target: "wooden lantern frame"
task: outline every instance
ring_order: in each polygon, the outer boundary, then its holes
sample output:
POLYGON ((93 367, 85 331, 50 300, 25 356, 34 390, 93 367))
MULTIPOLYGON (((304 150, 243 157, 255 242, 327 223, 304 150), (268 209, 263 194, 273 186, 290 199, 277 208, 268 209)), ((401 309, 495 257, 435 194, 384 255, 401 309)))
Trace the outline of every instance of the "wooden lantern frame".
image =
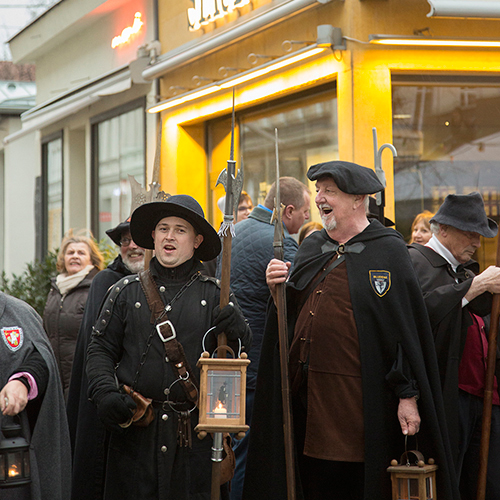
POLYGON ((239 434, 244 433, 250 428, 245 423, 246 399, 246 369, 250 361, 247 357, 247 353, 241 353, 241 357, 236 359, 224 358, 211 358, 209 352, 204 352, 196 365, 200 368, 200 393, 199 416, 199 422, 194 430, 199 433, 206 432, 217 433, 226 432, 239 434), (210 399, 210 395, 208 391, 210 372, 214 371, 223 372, 239 372, 240 383, 239 406, 239 416, 236 418, 218 418, 210 417, 208 407, 210 399))
POLYGON ((418 451, 408 451, 403 454, 399 463, 394 459, 386 470, 391 474, 392 486, 392 500, 437 500, 436 483, 436 471, 438 468, 431 457, 426 465, 423 455, 418 451), (407 481, 407 485, 410 480, 416 481, 418 491, 410 496, 409 485, 406 489, 406 496, 400 496, 400 490, 399 486, 402 481, 407 481), (409 454, 413 454, 417 459, 414 465, 410 464, 408 457, 409 454))

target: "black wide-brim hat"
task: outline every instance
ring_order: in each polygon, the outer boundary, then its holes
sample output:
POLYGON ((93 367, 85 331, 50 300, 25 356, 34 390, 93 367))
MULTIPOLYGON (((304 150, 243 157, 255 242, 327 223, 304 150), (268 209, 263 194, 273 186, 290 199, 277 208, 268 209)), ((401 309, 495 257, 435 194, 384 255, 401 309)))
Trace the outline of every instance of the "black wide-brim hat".
POLYGON ((106 233, 112 240, 116 245, 120 246, 121 237, 124 232, 130 232, 130 216, 126 221, 119 223, 115 228, 109 229, 105 231, 106 233))
POLYGON ((191 224, 197 232, 203 236, 203 240, 199 247, 195 250, 194 254, 199 260, 206 261, 211 260, 217 257, 221 250, 221 243, 218 234, 208 221, 205 219, 203 210, 200 204, 193 198, 187 195, 175 195, 170 197, 164 202, 153 202, 144 204, 138 207, 133 213, 131 217, 130 226, 131 235, 134 241, 137 245, 147 249, 154 249, 154 242, 152 237, 152 233, 159 221, 163 218, 173 216, 182 218, 191 224))
POLYGON ((327 175, 332 177, 341 191, 350 194, 373 194, 382 191, 384 187, 379 180, 375 172, 371 169, 354 163, 342 161, 331 161, 314 165, 310 167, 307 173, 307 177, 312 181, 316 180, 327 175))
POLYGON ((484 207, 484 203, 481 195, 478 191, 465 195, 461 195, 451 194, 446 197, 443 203, 437 212, 429 221, 451 226, 463 231, 474 232, 488 238, 496 236, 498 229, 497 223, 493 220, 487 217, 484 207))

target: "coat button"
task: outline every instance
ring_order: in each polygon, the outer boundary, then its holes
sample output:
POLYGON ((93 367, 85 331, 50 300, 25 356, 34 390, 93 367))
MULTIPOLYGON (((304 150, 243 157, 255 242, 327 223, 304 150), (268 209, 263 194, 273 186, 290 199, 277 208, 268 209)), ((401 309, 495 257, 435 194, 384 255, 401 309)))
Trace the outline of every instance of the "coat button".
POLYGON ((164 291, 165 293, 165 288, 164 286, 160 286, 159 289, 159 291, 163 293, 164 291))
POLYGON ((202 299, 204 300, 201 300, 201 304, 202 306, 206 306, 207 303, 206 300, 202 299))
POLYGON ((125 278, 124 283, 126 286, 129 282, 129 280, 127 279, 126 280, 125 278))
POLYGON ((166 447, 168 446, 162 446, 161 449, 162 452, 165 453, 166 453, 168 448, 166 447))
POLYGON ((169 417, 168 416, 167 414, 163 414, 162 416, 162 420, 167 421, 169 417))
POLYGON ((136 302, 135 304, 135 308, 137 308, 137 309, 141 307, 141 303, 140 302, 136 302))

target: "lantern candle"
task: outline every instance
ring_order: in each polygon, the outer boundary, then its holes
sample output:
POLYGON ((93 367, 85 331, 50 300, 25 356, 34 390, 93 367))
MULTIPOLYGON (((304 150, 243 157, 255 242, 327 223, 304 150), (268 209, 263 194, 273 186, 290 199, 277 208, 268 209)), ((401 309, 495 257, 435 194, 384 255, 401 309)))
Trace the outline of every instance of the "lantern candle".
POLYGON ((11 477, 15 477, 19 475, 20 473, 16 465, 12 465, 10 469, 8 471, 8 476, 11 477))
POLYGON ((223 406, 220 400, 216 408, 215 407, 213 411, 214 415, 214 418, 225 419, 227 418, 227 409, 224 407, 223 406))

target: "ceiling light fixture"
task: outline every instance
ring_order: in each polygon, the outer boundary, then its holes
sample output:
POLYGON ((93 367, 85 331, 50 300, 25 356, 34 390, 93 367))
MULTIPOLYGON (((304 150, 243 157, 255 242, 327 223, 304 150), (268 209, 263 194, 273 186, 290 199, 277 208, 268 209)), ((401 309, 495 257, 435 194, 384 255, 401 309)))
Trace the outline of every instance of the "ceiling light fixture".
POLYGON ((456 39, 434 38, 429 38, 418 36, 410 36, 382 35, 378 34, 376 35, 369 35, 369 43, 382 45, 405 46, 434 47, 457 47, 486 48, 500 48, 500 40, 476 39, 456 39))
POLYGON ((268 62, 255 68, 250 69, 207 85, 194 92, 187 92, 180 96, 163 101, 147 109, 148 113, 157 113, 211 94, 223 89, 228 89, 278 70, 306 59, 314 56, 324 51, 328 48, 335 50, 345 50, 340 28, 335 28, 329 25, 320 25, 318 28, 318 38, 316 43, 268 62))

